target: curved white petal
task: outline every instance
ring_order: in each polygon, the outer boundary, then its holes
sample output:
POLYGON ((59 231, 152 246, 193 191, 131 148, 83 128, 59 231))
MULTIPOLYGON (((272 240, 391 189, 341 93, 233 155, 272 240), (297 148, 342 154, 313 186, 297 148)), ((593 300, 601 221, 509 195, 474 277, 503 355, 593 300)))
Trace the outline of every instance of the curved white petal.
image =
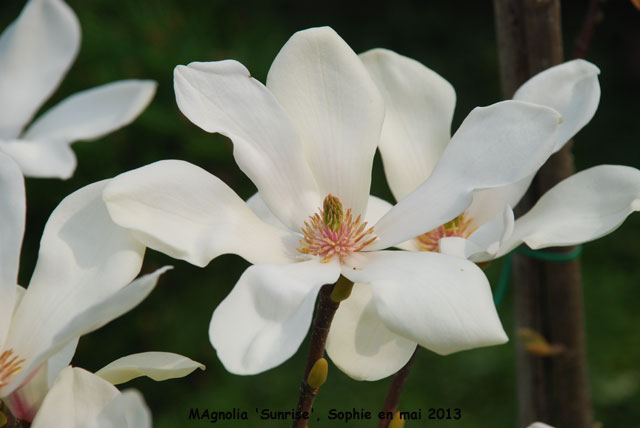
MULTIPOLYGON (((160 275, 173 267, 166 266, 148 274, 140 277, 126 286, 119 289, 90 306, 85 304, 83 308, 77 309, 75 314, 56 333, 52 340, 51 348, 56 349, 59 343, 65 343, 99 328, 132 309, 145 299, 156 286, 160 275)), ((45 356, 51 351, 43 351, 45 356)), ((35 357, 36 361, 42 357, 35 357)))
POLYGON ((156 381, 161 381, 169 379, 184 377, 197 369, 205 370, 204 365, 181 355, 165 352, 144 352, 123 357, 116 360, 99 370, 95 374, 115 385, 127 382, 137 377, 146 376, 156 381))
POLYGON ((300 231, 306 219, 314 213, 322 201, 315 182, 304 155, 300 140, 289 118, 273 95, 261 83, 254 79, 243 65, 235 61, 228 60, 216 62, 193 62, 186 66, 177 66, 174 71, 174 83, 177 103, 183 114, 198 126, 208 132, 218 132, 230 138, 234 144, 234 157, 240 168, 254 183, 272 212, 292 230, 300 231))
POLYGON ((272 212, 268 207, 258 192, 257 192, 246 201, 247 206, 252 210, 257 217, 265 223, 286 231, 290 231, 272 212))
POLYGON ((440 238, 439 245, 440 252, 445 254, 468 259, 474 262, 485 262, 495 258, 506 241, 510 238, 514 228, 514 215, 509 206, 506 206, 502 213, 490 221, 482 225, 467 238, 453 237, 440 238))
POLYGON ((528 428, 554 428, 549 425, 540 422, 536 422, 527 427, 528 428))
POLYGON ((28 380, 8 396, 2 399, 8 406, 15 417, 28 421, 32 421, 46 396, 60 372, 68 366, 75 352, 79 338, 75 338, 50 358, 28 377, 28 380))
POLYGON ((45 178, 54 178, 67 179, 71 177, 76 168, 77 160, 75 155, 68 144, 48 141, 32 141, 17 139, 18 140, 0 141, 0 151, 12 157, 19 166, 23 174, 28 177, 45 178))
POLYGON ((79 340, 79 336, 73 339, 59 351, 47 360, 47 375, 48 385, 52 386, 56 378, 63 369, 70 364, 72 359, 75 354, 79 340))
POLYGON ((374 226, 379 239, 370 246, 368 250, 381 249, 417 236, 451 220, 468 208, 472 201, 472 195, 475 190, 503 186, 519 181, 534 173, 548 158, 555 144, 558 124, 560 117, 557 112, 547 107, 516 101, 503 101, 488 107, 474 109, 467 117, 453 137, 431 175, 423 184, 395 206, 374 226))
POLYGON ((332 283, 338 279, 340 272, 340 265, 335 259, 327 263, 321 263, 317 258, 308 261, 283 265, 255 265, 248 268, 241 277, 231 292, 220 304, 213 313, 209 333, 211 342, 226 369, 235 374, 256 374, 277 366, 292 356, 300 346, 309 328, 318 291, 322 285, 332 283))
POLYGON ((574 245, 590 241, 606 235, 619 227, 628 215, 635 211, 640 211, 640 170, 631 167, 618 165, 599 165, 573 175, 559 183, 543 195, 529 211, 515 222, 514 231, 499 253, 504 255, 522 242, 535 249, 553 246, 563 246, 574 245))
POLYGON ((128 284, 139 272, 145 248, 131 236, 130 232, 114 224, 110 219, 101 197, 106 181, 102 181, 82 188, 64 199, 54 211, 46 224, 41 241, 38 260, 28 289, 15 312, 6 346, 26 360, 23 369, 11 379, 7 388, 9 392, 37 366, 75 337, 56 337, 74 317, 106 299, 128 284))
POLYGON ((365 213, 370 188, 372 164, 384 117, 384 107, 382 98, 374 83, 360 60, 347 44, 329 27, 309 29, 295 33, 283 47, 275 59, 268 74, 267 85, 291 118, 304 144, 306 155, 322 195, 332 194, 339 197, 345 209, 351 208, 355 216, 365 213))
POLYGON ((61 143, 70 143, 75 141, 95 139, 114 131, 130 123, 148 106, 156 90, 156 82, 148 80, 123 80, 110 83, 77 93, 65 99, 42 115, 27 129, 22 137, 27 140, 36 140, 61 143))
POLYGON ((456 99, 456 94, 450 83, 428 68, 416 61, 385 49, 374 49, 359 55, 383 95, 386 111, 379 147, 387 180, 396 200, 402 199, 427 179, 450 139, 450 131, 456 99))
POLYGON ((16 288, 20 254, 25 222, 25 194, 24 181, 19 168, 10 158, 0 153, 0 214, 0 346, 4 343, 14 308, 16 297, 16 288))
POLYGON ((356 380, 379 380, 396 372, 404 366, 411 357, 417 345, 413 342, 388 330, 378 315, 372 296, 371 286, 363 284, 354 284, 351 295, 341 303, 333 319, 326 346, 327 353, 338 368, 356 380))
POLYGON ((77 18, 71 9, 62 0, 49 0, 45 1, 29 1, 18 18, 4 31, 0 37, 0 138, 10 139, 18 136, 25 124, 29 122, 38 109, 57 87, 76 56, 80 43, 80 28, 77 18))
POLYGON ((368 200, 367 211, 364 217, 364 221, 369 225, 373 225, 389 211, 393 206, 393 205, 385 200, 375 196, 370 195, 368 200))
POLYGON ((511 208, 515 208, 528 189, 535 175, 535 173, 514 183, 504 186, 492 188, 475 190, 473 193, 473 200, 466 212, 469 218, 472 218, 475 225, 482 225, 501 215, 507 207, 511 208))
POLYGON ((124 396, 114 386, 97 376, 83 369, 68 367, 62 371, 44 401, 31 426, 33 428, 51 428, 53 420, 55 426, 74 428, 84 428, 88 427, 103 428, 143 428, 151 426, 149 411, 141 397, 124 396), (145 417, 141 418, 141 412, 145 417))
POLYGON ((97 428, 152 428, 152 419, 151 412, 146 403, 141 393, 134 389, 128 389, 117 395, 101 412, 98 417, 97 428))
POLYGON ((213 258, 226 253, 238 254, 252 263, 286 263, 292 261, 288 253, 295 250, 297 239, 295 235, 262 222, 226 184, 203 169, 184 161, 167 160, 157 162, 135 170, 124 173, 114 178, 106 188, 103 196, 112 219, 119 225, 133 231, 135 236, 148 247, 199 266, 206 266, 213 258))
POLYGON ((361 253, 349 261, 350 268, 342 271, 351 281, 371 284, 373 299, 378 315, 389 330, 428 349, 443 355, 474 348, 502 344, 508 340, 497 315, 488 281, 481 270, 473 263, 463 259, 438 253, 426 252, 381 251, 370 253, 361 253))
POLYGON ((477 262, 483 262, 495 259, 500 249, 511 236, 514 229, 514 213, 508 205, 504 208, 503 212, 490 221, 481 226, 468 237, 468 241, 483 251, 468 251, 472 248, 468 246, 466 257, 472 261, 477 262))
POLYGON ((591 120, 598 106, 600 98, 600 88, 598 80, 599 69, 594 65, 582 59, 576 59, 550 68, 539 73, 523 84, 515 93, 513 99, 525 101, 543 105, 553 108, 563 116, 563 120, 558 129, 558 140, 554 151, 560 150, 564 145, 571 138, 591 120))

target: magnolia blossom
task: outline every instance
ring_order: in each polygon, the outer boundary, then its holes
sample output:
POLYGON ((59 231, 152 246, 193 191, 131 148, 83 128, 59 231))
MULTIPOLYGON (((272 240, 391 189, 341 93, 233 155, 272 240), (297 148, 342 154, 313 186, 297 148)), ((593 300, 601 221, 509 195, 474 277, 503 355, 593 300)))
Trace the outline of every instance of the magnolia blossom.
MULTIPOLYGON (((73 368, 68 365, 75 348, 77 340, 49 359, 37 373, 20 390, 22 400, 31 400, 36 410, 32 425, 33 428, 57 426, 84 428, 88 427, 105 428, 109 427, 138 428, 151 427, 151 415, 140 393, 134 390, 128 390, 121 393, 115 386, 141 376, 146 376, 158 381, 186 376, 197 368, 204 369, 203 365, 180 355, 163 352, 149 352, 131 355, 119 359, 109 364, 94 374, 80 368, 73 368)), ((7 401, 11 407, 13 401, 7 401)))
POLYGON ((63 200, 53 212, 44 229, 37 262, 28 289, 24 292, 17 284, 18 262, 25 221, 25 199, 23 178, 19 168, 10 158, 0 153, 0 237, 0 354, 0 399, 8 403, 13 414, 20 419, 31 420, 35 414, 36 402, 24 399, 19 389, 39 372, 48 358, 62 350, 73 351, 78 337, 98 328, 134 307, 147 296, 154 287, 158 278, 168 266, 133 281, 140 269, 145 249, 130 233, 112 222, 101 197, 106 181, 95 183, 80 189, 63 200))
MULTIPOLYGON (((376 329, 357 331, 349 326, 338 326, 334 349, 354 345, 366 356, 384 361, 384 365, 360 377, 381 378, 398 370, 409 358, 418 344, 441 354, 506 342, 507 338, 498 319, 486 277, 474 263, 444 254, 381 251, 406 239, 406 222, 377 221, 387 208, 385 202, 369 196, 372 163, 384 117, 384 103, 374 83, 358 57, 332 29, 324 27, 297 32, 280 51, 269 70, 266 86, 252 78, 246 67, 235 61, 197 62, 175 68, 174 81, 179 109, 193 122, 207 132, 218 132, 233 140, 235 160, 259 190, 246 204, 223 182, 199 167, 177 160, 162 161, 115 177, 103 194, 112 218, 147 246, 202 267, 222 253, 234 253, 253 263, 213 314, 209 330, 212 343, 226 369, 237 374, 255 374, 279 365, 297 350, 309 328, 319 288, 343 276, 358 283, 346 303, 368 300, 367 316, 377 321, 376 329)), ((425 191, 434 203, 412 207, 398 206, 390 210, 402 219, 408 210, 414 211, 411 228, 422 230, 437 226, 470 203, 474 189, 502 186, 524 178, 538 168, 553 149, 559 116, 553 109, 511 100, 471 112, 445 152, 439 173, 431 177, 431 187, 425 191)), ((331 354, 338 366, 351 372, 339 349, 331 354)))
POLYGON ((29 0, 17 20, 7 27, 0 37, 0 151, 12 157, 19 164, 25 176, 69 178, 76 168, 76 158, 69 146, 74 141, 95 139, 128 124, 144 110, 155 93, 156 83, 148 80, 126 80, 115 82, 77 93, 60 102, 26 127, 43 104, 58 86, 78 53, 80 42, 80 28, 76 15, 62 0, 29 0))
MULTIPOLYGON (((564 180, 544 194, 531 210, 515 221, 512 209, 523 196, 533 178, 533 174, 511 185, 489 189, 479 189, 473 193, 473 203, 448 218, 436 227, 417 231, 400 247, 416 251, 437 251, 460 255, 474 261, 487 261, 505 254, 523 242, 533 249, 579 244, 598 238, 617 228, 631 212, 640 210, 640 171, 631 167, 615 165, 600 165, 578 173, 564 180)), ((455 92, 447 81, 418 62, 387 50, 375 49, 360 56, 384 96, 387 110, 380 146, 387 180, 396 199, 403 204, 431 204, 429 198, 410 193, 434 173, 438 160, 445 155, 455 101, 455 92)), ((583 60, 574 60, 548 69, 531 78, 516 91, 513 99, 549 106, 562 114, 563 120, 559 127, 554 153, 559 150, 594 116, 600 97, 597 66, 583 60)))

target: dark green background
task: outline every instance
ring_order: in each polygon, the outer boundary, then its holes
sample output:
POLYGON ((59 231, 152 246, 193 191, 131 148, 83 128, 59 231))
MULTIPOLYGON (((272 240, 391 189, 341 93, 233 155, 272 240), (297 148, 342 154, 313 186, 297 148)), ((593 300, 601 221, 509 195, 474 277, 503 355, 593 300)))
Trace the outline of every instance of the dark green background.
MULTIPOLYGON (((313 26, 330 25, 358 52, 381 46, 417 59, 449 80, 456 89, 458 98, 453 130, 474 106, 492 104, 500 99, 496 48, 491 1, 453 2, 306 1, 244 2, 159 0, 153 1, 69 0, 82 23, 83 41, 78 59, 46 108, 74 92, 123 78, 149 78, 159 81, 158 93, 149 108, 134 124, 97 141, 74 144, 80 166, 69 181, 27 179, 28 220, 20 274, 21 284, 27 284, 37 257, 38 242, 48 215, 65 195, 87 184, 160 159, 185 159, 217 175, 245 198, 256 190, 234 163, 230 141, 206 133, 185 119, 175 105, 171 73, 175 64, 232 58, 244 63, 255 77, 263 81, 274 56, 293 32, 313 26)), ((153 412, 156 427, 204 426, 207 422, 187 422, 189 407, 229 410, 236 408, 249 411, 250 422, 222 422, 219 426, 288 426, 284 423, 257 421, 255 407, 286 411, 295 405, 307 345, 284 365, 257 376, 241 377, 225 372, 207 338, 210 314, 249 264, 236 256, 220 256, 203 269, 148 251, 144 272, 169 263, 176 268, 163 276, 155 292, 135 310, 81 340, 74 364, 95 371, 116 358, 135 352, 159 350, 181 353, 206 364, 208 369, 183 379, 156 383, 145 378, 130 383, 143 392, 153 412)), ((608 427, 634 426, 640 418, 640 347, 637 340, 640 323, 640 270, 638 260, 640 216, 631 217, 618 232, 584 247, 583 266, 591 385, 596 419, 608 427)), ((601 68, 602 101, 594 120, 576 137, 575 152, 578 170, 606 162, 640 167, 640 142, 638 96, 640 89, 640 13, 625 0, 607 2, 603 20, 587 57, 601 68)), ((515 376, 513 342, 506 345, 441 357, 426 351, 420 354, 400 404, 405 411, 435 407, 462 409, 462 421, 421 421, 406 426, 515 427, 515 376)), ((382 405, 388 381, 355 382, 330 365, 329 380, 320 393, 314 416, 325 416, 330 408, 378 410, 382 405)), ((586 1, 574 1, 563 4, 565 45, 569 54, 586 10, 586 1)), ((0 28, 4 28, 19 13, 24 1, 4 2, 0 11, 0 28)), ((508 335, 513 338, 511 292, 498 310, 508 335)), ((375 160, 373 193, 389 199, 379 159, 375 160)), ((311 426, 374 427, 376 422, 331 423, 324 421, 311 426)), ((495 262, 488 271, 494 285, 502 263, 495 262)))

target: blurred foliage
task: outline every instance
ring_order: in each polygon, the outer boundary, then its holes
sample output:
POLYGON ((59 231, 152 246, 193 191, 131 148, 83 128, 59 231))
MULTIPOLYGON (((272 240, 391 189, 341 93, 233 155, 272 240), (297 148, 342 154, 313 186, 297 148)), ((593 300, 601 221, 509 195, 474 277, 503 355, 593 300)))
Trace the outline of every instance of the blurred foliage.
MULTIPOLYGON (((76 63, 46 108, 77 91, 123 78, 149 78, 159 81, 158 93, 147 111, 133 124, 100 140, 74 144, 79 166, 73 178, 67 181, 27 179, 28 223, 23 249, 20 283, 27 284, 37 257, 38 242, 48 215, 64 196, 85 185, 161 159, 172 158, 190 161, 217 175, 246 199, 256 190, 234 163, 231 143, 220 136, 208 134, 189 122, 176 108, 171 73, 174 65, 231 58, 243 63, 262 82, 277 51, 296 30, 330 24, 357 52, 383 46, 419 60, 448 79, 456 89, 458 98, 453 130, 474 106, 490 104, 500 99, 497 60, 491 2, 344 1, 227 1, 159 0, 144 2, 100 0, 68 0, 80 19, 83 32, 82 48, 76 63)), ((240 377, 225 372, 208 341, 208 326, 212 310, 228 293, 248 263, 235 256, 221 256, 203 270, 149 250, 144 272, 169 263, 176 268, 164 275, 156 291, 135 310, 81 340, 74 364, 94 371, 122 355, 152 350, 175 351, 207 364, 207 370, 182 379, 157 383, 145 378, 129 383, 143 392, 152 409, 156 427, 162 428, 199 425, 186 420, 191 407, 225 410, 236 408, 248 411, 250 421, 220 422, 221 427, 284 426, 282 422, 263 423, 256 418, 255 409, 291 410, 295 405, 307 347, 306 341, 296 356, 281 366, 258 376, 240 377)), ((618 232, 584 247, 583 267, 591 384, 596 419, 608 427, 626 426, 640 419, 640 348, 637 341, 640 312, 638 245, 640 241, 640 215, 631 217, 618 232)), ((640 132, 637 96, 640 92, 640 13, 627 1, 609 1, 587 57, 601 68, 602 99, 597 115, 578 136, 574 147, 578 170, 603 162, 640 166, 640 132)), ((516 413, 514 348, 511 344, 441 357, 426 351, 419 355, 400 405, 405 411, 437 407, 462 409, 462 421, 428 421, 430 427, 513 427, 516 413)), ((314 416, 325 416, 331 407, 339 410, 360 409, 376 411, 382 406, 388 381, 356 383, 330 364, 329 377, 318 398, 314 416)), ((565 51, 569 54, 587 8, 586 0, 563 3, 565 51)), ((24 1, 3 2, 0 12, 0 29, 16 18, 24 1)), ((372 193, 391 200, 379 161, 376 157, 372 193)), ((510 293, 498 310, 508 335, 514 337, 510 293)), ((495 285, 502 262, 491 265, 487 272, 495 285)), ((350 422, 349 427, 372 427, 372 421, 350 422)), ((340 426, 344 423, 320 422, 311 426, 340 426)), ((406 424, 423 427, 426 421, 406 424)))

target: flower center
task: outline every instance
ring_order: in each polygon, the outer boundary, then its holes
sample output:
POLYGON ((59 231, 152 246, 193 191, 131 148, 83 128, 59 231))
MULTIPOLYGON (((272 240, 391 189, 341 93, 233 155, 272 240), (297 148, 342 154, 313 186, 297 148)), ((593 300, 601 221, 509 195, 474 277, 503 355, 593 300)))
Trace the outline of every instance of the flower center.
POLYGON ((421 235, 416 238, 420 248, 424 251, 428 251, 439 252, 439 239, 447 237, 457 237, 466 238, 474 232, 478 227, 472 225, 473 219, 466 216, 464 212, 462 214, 451 221, 444 224, 432 230, 421 235))
POLYGON ((14 354, 13 350, 10 349, 3 352, 0 356, 0 387, 3 387, 8 384, 8 379, 13 375, 18 372, 22 369, 22 364, 25 360, 14 354))
POLYGON ((336 254, 342 263, 347 255, 361 250, 377 238, 373 233, 373 227, 366 229, 367 222, 361 222, 361 215, 354 220, 349 208, 345 213, 339 199, 330 194, 324 199, 323 206, 320 212, 310 216, 303 229, 304 239, 300 240, 301 248, 296 249, 301 253, 321 256, 323 264, 327 262, 336 254))

